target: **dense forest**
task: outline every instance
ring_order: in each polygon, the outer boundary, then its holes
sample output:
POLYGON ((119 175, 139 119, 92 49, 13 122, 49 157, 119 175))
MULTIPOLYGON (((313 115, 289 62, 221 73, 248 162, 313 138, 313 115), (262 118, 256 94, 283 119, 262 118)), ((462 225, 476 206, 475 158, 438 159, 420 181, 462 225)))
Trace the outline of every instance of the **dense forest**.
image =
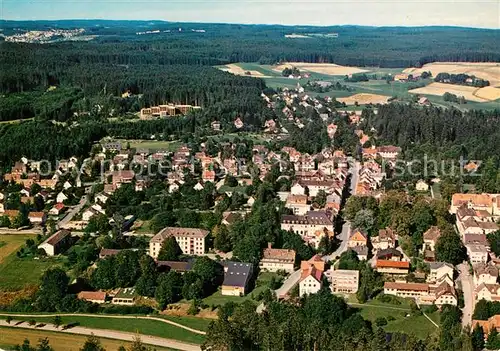
POLYGON ((87 48, 85 56, 91 55, 97 63, 100 57, 113 50, 116 58, 122 64, 131 64, 139 59, 151 63, 215 64, 241 61, 250 62, 275 63, 281 61, 334 62, 338 64, 362 66, 403 67, 423 64, 434 61, 500 61, 500 54, 498 50, 498 32, 494 30, 447 27, 416 27, 412 28, 396 27, 333 26, 325 27, 264 25, 216 24, 194 23, 180 23, 133 21, 50 21, 22 22, 2 21, 0 25, 5 34, 13 33, 15 28, 37 29, 62 28, 85 28, 87 34, 98 36, 94 43, 74 43, 75 46, 87 48), (312 36, 304 39, 289 39, 284 36, 292 33, 312 36), (158 30, 162 32, 154 35, 136 35, 136 31, 158 30), (338 33, 338 38, 326 37, 328 33, 338 33), (201 34, 192 30, 205 30, 201 34))

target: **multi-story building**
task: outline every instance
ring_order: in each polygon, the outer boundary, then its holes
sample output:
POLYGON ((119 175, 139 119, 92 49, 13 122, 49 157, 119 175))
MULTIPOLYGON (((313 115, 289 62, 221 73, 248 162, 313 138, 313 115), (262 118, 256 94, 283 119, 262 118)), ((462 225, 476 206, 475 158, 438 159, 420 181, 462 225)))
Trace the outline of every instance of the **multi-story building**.
POLYGON ((268 248, 264 249, 263 253, 263 257, 260 262, 259 266, 261 270, 265 270, 271 272, 284 271, 288 273, 294 273, 294 268, 296 253, 294 250, 282 249, 273 249, 269 242, 268 248))
POLYGON ((167 227, 163 229, 152 238, 150 242, 149 253, 150 257, 157 258, 163 243, 167 238, 173 236, 184 254, 189 255, 203 255, 205 252, 205 241, 209 231, 197 228, 187 228, 167 227))
POLYGON ((281 221, 281 230, 291 231, 300 235, 302 239, 317 248, 322 237, 326 235, 333 236, 333 224, 326 212, 316 211, 309 211, 304 216, 292 215, 283 215, 281 221))
POLYGON ((345 270, 341 269, 335 270, 331 269, 327 274, 328 279, 331 281, 331 289, 333 293, 345 293, 352 294, 357 292, 359 285, 359 270, 345 270))

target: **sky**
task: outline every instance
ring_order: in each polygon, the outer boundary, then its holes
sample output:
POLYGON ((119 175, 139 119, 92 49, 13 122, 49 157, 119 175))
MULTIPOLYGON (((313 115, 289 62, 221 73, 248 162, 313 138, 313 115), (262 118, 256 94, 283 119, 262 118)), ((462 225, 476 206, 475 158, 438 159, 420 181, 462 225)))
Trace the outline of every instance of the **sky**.
POLYGON ((162 20, 184 22, 214 22, 256 24, 270 24, 337 25, 348 24, 382 26, 407 26, 448 25, 500 29, 500 0, 478 0, 474 1, 448 0, 431 1, 427 0, 315 0, 311 1, 305 0, 194 0, 128 0, 124 1, 112 0, 0 0, 0 18, 14 20, 69 19, 111 19, 142 20, 162 20))

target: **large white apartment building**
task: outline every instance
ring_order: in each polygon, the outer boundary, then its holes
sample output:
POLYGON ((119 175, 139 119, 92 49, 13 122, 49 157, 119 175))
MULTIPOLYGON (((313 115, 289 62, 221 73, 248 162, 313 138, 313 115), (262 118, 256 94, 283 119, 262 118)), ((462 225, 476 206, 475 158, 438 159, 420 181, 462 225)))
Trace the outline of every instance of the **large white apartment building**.
POLYGON ((197 228, 187 228, 167 227, 163 229, 152 238, 150 242, 149 253, 150 256, 156 259, 163 243, 167 238, 173 236, 176 240, 183 253, 187 255, 203 255, 205 252, 205 239, 209 232, 205 230, 197 228))

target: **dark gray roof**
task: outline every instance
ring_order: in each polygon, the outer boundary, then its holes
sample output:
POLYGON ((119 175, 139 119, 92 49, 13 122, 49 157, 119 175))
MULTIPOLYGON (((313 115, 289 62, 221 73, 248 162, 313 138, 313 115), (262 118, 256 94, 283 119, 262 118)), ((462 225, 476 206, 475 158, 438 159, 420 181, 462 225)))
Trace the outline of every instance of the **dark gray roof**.
POLYGON ((245 263, 229 261, 225 261, 223 264, 225 273, 224 278, 223 286, 230 286, 245 287, 250 279, 253 271, 253 266, 249 263, 245 263))
POLYGON ((368 247, 363 245, 364 246, 359 246, 351 247, 350 249, 357 253, 359 255, 368 255, 368 247))
POLYGON ((403 254, 398 250, 393 248, 389 248, 387 249, 379 250, 377 253, 377 258, 390 257, 394 256, 399 257, 403 257, 403 254))
POLYGON ((193 262, 191 261, 184 262, 178 261, 157 261, 157 265, 159 268, 164 267, 169 268, 167 269, 179 272, 186 272, 191 270, 192 268, 193 262))

